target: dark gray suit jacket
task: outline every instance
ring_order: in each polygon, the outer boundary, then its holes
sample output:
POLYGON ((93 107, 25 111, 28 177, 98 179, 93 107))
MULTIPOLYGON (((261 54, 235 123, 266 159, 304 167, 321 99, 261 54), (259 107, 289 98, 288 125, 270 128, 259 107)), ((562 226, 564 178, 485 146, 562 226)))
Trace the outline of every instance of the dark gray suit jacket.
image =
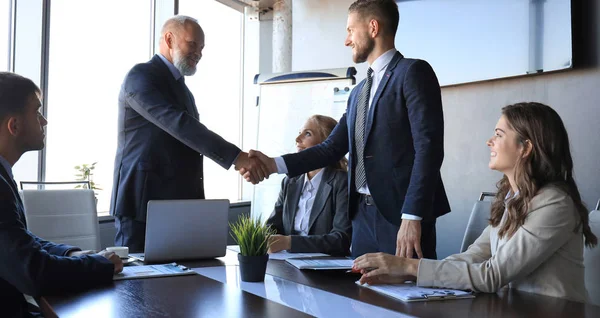
POLYGON ((291 235, 292 239, 291 252, 297 253, 308 252, 317 252, 335 255, 348 255, 351 237, 351 224, 348 214, 347 171, 337 171, 329 167, 324 169, 322 179, 317 192, 310 215, 309 222, 308 236, 292 235, 294 231, 294 222, 304 182, 305 175, 292 178, 284 178, 278 200, 272 213, 267 222, 275 228, 278 234, 291 235))
POLYGON ((185 85, 177 82, 163 61, 156 54, 149 62, 136 65, 128 73, 122 85, 119 98, 118 133, 118 143, 114 168, 114 183, 110 207, 111 215, 129 217, 141 222, 146 220, 147 204, 149 200, 188 199, 204 199, 203 172, 202 154, 208 157, 226 169, 230 167, 240 152, 238 147, 226 141, 198 121, 194 98, 185 85))

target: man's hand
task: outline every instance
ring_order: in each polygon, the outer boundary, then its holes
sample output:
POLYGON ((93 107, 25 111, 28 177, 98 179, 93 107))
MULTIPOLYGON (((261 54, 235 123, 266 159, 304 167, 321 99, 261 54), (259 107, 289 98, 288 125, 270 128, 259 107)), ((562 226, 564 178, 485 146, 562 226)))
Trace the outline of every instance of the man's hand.
POLYGON ((78 257, 84 255, 90 255, 96 253, 95 251, 91 250, 85 250, 81 251, 71 251, 65 256, 70 257, 78 257))
POLYGON ((290 236, 278 235, 274 235, 270 236, 268 241, 269 247, 268 253, 275 253, 283 250, 287 250, 291 249, 291 238, 290 236))
MULTIPOLYGON (((260 166, 265 177, 267 177, 271 174, 277 172, 277 167, 274 159, 267 156, 262 153, 262 152, 254 150, 250 150, 247 157, 251 160, 255 160, 261 163, 260 166)), ((252 167, 241 167, 239 170, 240 174, 249 182, 256 184, 263 180, 265 178, 259 178, 259 173, 255 172, 252 167)))
POLYGON ((423 257, 421 249, 420 241, 421 235, 421 225, 420 221, 403 219, 399 230, 397 235, 397 239, 396 256, 412 258, 415 250, 419 259, 423 257))
POLYGON ((249 173, 250 177, 252 183, 255 184, 267 178, 270 174, 267 168, 263 162, 257 158, 251 157, 245 152, 241 152, 234 164, 236 170, 239 170, 242 175, 247 172, 249 173))
POLYGON ((114 253, 115 252, 111 252, 104 250, 96 254, 104 257, 110 261, 114 266, 114 272, 115 274, 120 273, 123 269, 123 265, 122 261, 119 256, 114 253))

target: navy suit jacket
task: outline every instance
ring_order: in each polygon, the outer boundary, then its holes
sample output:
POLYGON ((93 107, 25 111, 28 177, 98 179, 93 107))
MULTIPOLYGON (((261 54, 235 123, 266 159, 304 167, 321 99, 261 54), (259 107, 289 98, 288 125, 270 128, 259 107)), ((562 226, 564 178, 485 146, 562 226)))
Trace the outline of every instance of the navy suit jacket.
POLYGON ((309 218, 308 236, 293 235, 296 215, 300 198, 304 184, 305 175, 283 179, 280 193, 273 212, 266 223, 272 225, 279 235, 291 235, 291 253, 313 253, 317 252, 335 255, 348 255, 352 234, 351 223, 348 216, 347 172, 334 170, 333 168, 328 167, 323 170, 322 180, 317 190, 309 218))
MULTIPOLYGON (((450 211, 449 205, 441 178, 440 171, 444 155, 443 144, 444 126, 440 86, 433 70, 429 64, 423 60, 407 59, 397 52, 388 66, 375 94, 368 114, 365 137, 364 161, 368 186, 377 208, 388 221, 399 226, 402 213, 416 215, 426 220, 432 220, 450 211)), ((364 80, 351 92, 346 112, 325 142, 295 154, 283 155, 290 176, 295 176, 336 162, 349 152, 349 171, 348 186, 350 198, 350 212, 353 217, 356 209, 352 202, 358 202, 354 182, 354 167, 356 160, 354 131, 358 96, 365 82, 364 80)))
POLYGON ((122 85, 119 98, 118 133, 118 143, 114 168, 114 179, 110 210, 112 215, 129 217, 141 222, 146 220, 147 204, 149 200, 186 199, 204 199, 203 172, 203 154, 227 169, 231 166, 241 150, 236 146, 226 141, 198 121, 195 100, 187 87, 177 82, 165 63, 156 54, 149 62, 136 65, 129 71, 122 85), (189 113, 190 108, 195 113, 189 113))
POLYGON ((99 255, 89 255, 78 257, 64 257, 70 250, 80 250, 72 246, 51 243, 38 237, 27 230, 24 208, 15 183, 1 164, 0 167, 0 300, 1 316, 15 317, 27 316, 27 304, 23 294, 35 297, 91 287, 99 284, 112 282, 114 266, 111 262, 99 255))

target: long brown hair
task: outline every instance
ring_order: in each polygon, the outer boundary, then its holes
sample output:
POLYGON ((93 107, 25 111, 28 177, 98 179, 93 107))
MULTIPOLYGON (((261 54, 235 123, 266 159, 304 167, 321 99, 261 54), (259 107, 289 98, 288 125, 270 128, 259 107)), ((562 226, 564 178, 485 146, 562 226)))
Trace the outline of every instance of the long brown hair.
MULTIPOLYGON (((315 123, 318 128, 316 133, 322 142, 326 140, 329 136, 338 123, 335 119, 328 116, 320 115, 316 114, 307 119, 315 123)), ((347 159, 344 156, 341 160, 330 166, 333 170, 347 171, 348 163, 347 159)))
POLYGON ((531 144, 531 154, 519 158, 515 166, 514 178, 519 194, 505 204, 505 199, 511 188, 509 181, 506 175, 497 183, 498 192, 492 205, 490 222, 492 226, 499 226, 505 209, 507 213, 506 221, 500 228, 498 235, 510 237, 524 224, 531 200, 542 187, 551 184, 556 185, 568 194, 574 203, 580 218, 581 224, 573 231, 578 231, 582 228, 586 246, 591 247, 597 245, 597 237, 590 231, 588 211, 583 203, 573 176, 573 161, 571 155, 568 135, 560 116, 549 106, 539 103, 530 102, 510 105, 503 108, 502 112, 510 128, 516 132, 517 142, 524 147, 527 143, 531 144))

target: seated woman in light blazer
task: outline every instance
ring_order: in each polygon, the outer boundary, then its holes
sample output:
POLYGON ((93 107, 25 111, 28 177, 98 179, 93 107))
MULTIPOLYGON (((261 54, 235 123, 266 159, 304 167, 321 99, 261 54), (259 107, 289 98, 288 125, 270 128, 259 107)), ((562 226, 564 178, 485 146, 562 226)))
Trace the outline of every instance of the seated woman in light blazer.
POLYGON ((486 142, 491 150, 489 167, 505 174, 497 185, 498 191, 492 205, 489 225, 467 251, 439 260, 401 258, 385 254, 365 254, 354 261, 355 270, 363 272, 360 282, 372 284, 401 282, 405 279, 416 279, 417 286, 433 286, 493 293, 507 285, 518 290, 584 302, 588 299, 584 283, 583 246, 592 247, 597 244, 597 237, 591 232, 588 222, 588 211, 582 202, 579 191, 573 178, 573 162, 570 151, 568 135, 560 117, 551 107, 537 103, 520 103, 504 107, 493 137, 486 142))
MULTIPOLYGON (((337 255, 348 255, 351 236, 351 223, 348 216, 347 169, 347 160, 344 158, 333 166, 311 171, 306 174, 292 178, 284 177, 281 190, 273 212, 267 221, 278 233, 270 238, 270 253, 286 250, 293 253, 308 252, 315 252, 337 255)), ((297 152, 318 144, 325 140, 337 124, 336 120, 330 117, 319 115, 314 115, 307 120, 296 139, 297 152)))

